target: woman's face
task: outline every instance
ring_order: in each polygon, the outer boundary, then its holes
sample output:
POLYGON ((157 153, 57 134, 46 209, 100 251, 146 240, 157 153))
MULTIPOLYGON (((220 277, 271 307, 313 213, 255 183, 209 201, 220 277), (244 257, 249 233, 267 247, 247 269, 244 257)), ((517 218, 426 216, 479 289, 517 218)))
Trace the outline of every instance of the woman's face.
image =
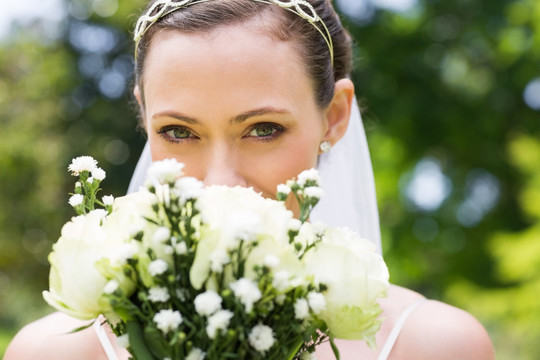
POLYGON ((267 197, 274 198, 276 186, 295 176, 302 171, 316 166, 320 143, 324 140, 329 126, 324 111, 317 106, 311 82, 297 53, 289 42, 275 40, 253 26, 222 27, 209 34, 188 34, 170 30, 156 34, 146 59, 143 80, 144 103, 143 116, 153 160, 172 158, 184 163, 186 175, 193 176, 207 184, 238 185, 253 188, 267 197))

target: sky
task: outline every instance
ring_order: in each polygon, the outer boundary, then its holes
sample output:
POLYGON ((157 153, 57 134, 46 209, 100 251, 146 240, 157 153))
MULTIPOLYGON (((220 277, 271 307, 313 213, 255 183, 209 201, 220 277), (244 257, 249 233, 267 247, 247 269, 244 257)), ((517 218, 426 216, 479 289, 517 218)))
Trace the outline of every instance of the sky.
POLYGON ((43 20, 52 27, 57 26, 64 16, 66 14, 61 0, 19 0, 15 1, 9 0, 0 0, 0 39, 4 39, 8 36, 12 23, 16 21, 25 24, 29 24, 38 19, 42 19, 43 20))

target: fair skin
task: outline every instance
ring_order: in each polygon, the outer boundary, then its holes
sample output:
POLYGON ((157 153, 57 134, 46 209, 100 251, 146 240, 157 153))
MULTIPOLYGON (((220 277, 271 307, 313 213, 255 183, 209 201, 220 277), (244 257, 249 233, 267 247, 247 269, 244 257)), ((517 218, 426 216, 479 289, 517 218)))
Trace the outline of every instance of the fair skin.
MULTIPOLYGON (((138 88, 134 92, 143 106, 143 116, 154 160, 173 157, 186 164, 185 173, 198 177, 207 184, 218 184, 250 186, 269 197, 273 196, 276 186, 303 170, 316 166, 319 142, 327 140, 334 144, 345 132, 354 91, 352 83, 346 79, 338 81, 335 86, 335 96, 327 108, 321 110, 316 104, 309 77, 305 74, 299 56, 289 43, 277 41, 248 24, 224 28, 209 35, 168 32, 157 35, 147 59, 144 77, 144 103, 138 88)), ((468 313, 436 301, 427 301, 416 309, 408 319, 388 359, 433 359, 494 360, 493 348, 485 329, 468 313)), ((92 328, 70 335, 65 334, 82 323, 63 314, 56 313, 28 325, 14 339, 5 356, 5 360, 46 359, 107 359, 92 328)), ((370 349, 364 342, 337 340, 342 359, 375 359, 400 314, 422 296, 412 291, 396 286, 391 286, 388 297, 380 300, 383 322, 377 337, 378 349, 370 349)), ((317 359, 329 360, 334 358, 328 343, 318 347, 317 359)), ((120 358, 127 359, 126 351, 116 348, 120 358)), ((109 338, 115 343, 112 333, 109 338)))

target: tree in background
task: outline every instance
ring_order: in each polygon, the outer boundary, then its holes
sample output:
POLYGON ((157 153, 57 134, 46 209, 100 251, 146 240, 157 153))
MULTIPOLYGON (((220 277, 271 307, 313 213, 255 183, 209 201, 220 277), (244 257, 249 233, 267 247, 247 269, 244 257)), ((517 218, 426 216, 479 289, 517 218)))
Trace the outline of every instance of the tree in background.
MULTIPOLYGON (((535 0, 335 0, 355 39, 356 68, 353 77, 359 95, 374 167, 381 217, 384 251, 394 283, 414 288, 430 297, 461 306, 480 318, 494 338, 499 359, 537 359, 540 352, 534 341, 540 336, 538 300, 540 252, 539 206, 540 170, 540 3, 535 0)), ((144 1, 90 0, 64 1, 65 16, 51 34, 42 22, 21 26, 0 42, 0 304, 0 328, 5 329, 4 343, 23 324, 49 311, 41 300, 40 291, 47 287, 48 266, 46 257, 63 224, 72 214, 66 201, 73 182, 65 171, 72 157, 87 154, 96 158, 107 172, 103 194, 124 194, 145 137, 137 132, 136 110, 132 103, 132 43, 129 35, 144 1)))

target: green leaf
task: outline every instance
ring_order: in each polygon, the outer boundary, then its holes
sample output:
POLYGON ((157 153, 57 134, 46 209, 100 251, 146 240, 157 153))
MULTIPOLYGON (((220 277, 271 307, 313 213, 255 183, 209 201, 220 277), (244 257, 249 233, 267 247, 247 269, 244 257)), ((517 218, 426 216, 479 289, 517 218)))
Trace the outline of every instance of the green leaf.
POLYGON ((148 325, 144 330, 144 339, 150 350, 155 357, 159 359, 169 358, 171 354, 168 350, 168 345, 163 336, 161 332, 157 329, 148 325))
POLYGON ((149 351, 146 344, 142 327, 139 323, 134 321, 129 321, 126 326, 130 341, 130 345, 131 349, 133 355, 136 360, 156 360, 153 356, 149 351))
POLYGON ((93 321, 86 325, 84 325, 73 330, 67 333, 68 334, 72 334, 86 329, 92 326, 96 320, 93 320, 93 321))
POLYGON ((335 343, 334 340, 333 336, 329 336, 329 341, 333 352, 336 358, 336 360, 340 360, 340 356, 338 348, 335 343))

